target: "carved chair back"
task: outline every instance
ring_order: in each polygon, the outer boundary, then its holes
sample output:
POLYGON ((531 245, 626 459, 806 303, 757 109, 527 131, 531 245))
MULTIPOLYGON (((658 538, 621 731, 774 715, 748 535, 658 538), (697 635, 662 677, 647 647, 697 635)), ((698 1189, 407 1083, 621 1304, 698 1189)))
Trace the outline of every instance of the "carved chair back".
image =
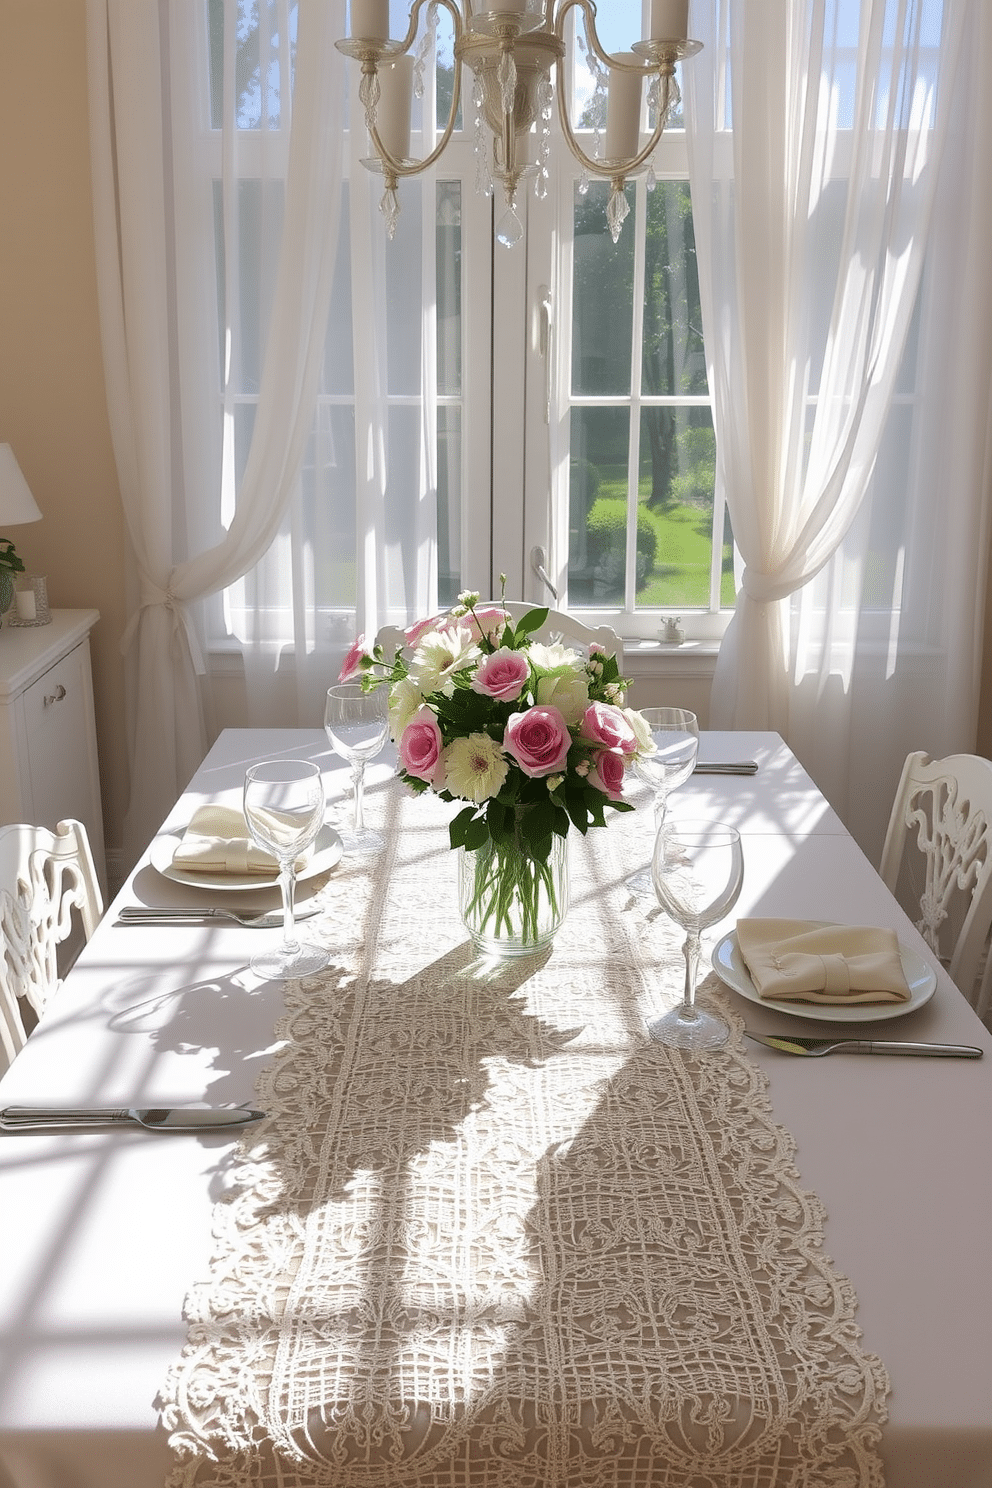
POLYGON ((102 914, 102 897, 85 829, 79 821, 60 821, 55 832, 21 823, 0 828, 0 1069, 8 1065, 23 1046, 32 1027, 60 982, 59 947, 69 940, 78 922, 87 941, 102 914))
MULTIPOLYGON (((595 642, 608 652, 616 655, 621 672, 623 668, 623 647, 621 638, 607 625, 595 627, 586 625, 569 612, 557 609, 549 609, 547 618, 534 637, 545 643, 554 638, 559 638, 568 644, 585 649, 595 642)), ((384 626, 378 633, 376 639, 383 646, 387 659, 404 646, 405 638, 403 628, 394 626, 384 626)), ((505 608, 515 622, 530 610, 542 606, 515 601, 506 601, 505 608)), ((497 601, 482 601, 484 607, 497 601)))
POLYGON ((880 876, 913 918, 918 930, 982 1017, 988 1013, 992 990, 992 970, 986 950, 992 918, 992 761, 966 753, 933 760, 920 751, 907 756, 893 805, 880 864, 880 876))

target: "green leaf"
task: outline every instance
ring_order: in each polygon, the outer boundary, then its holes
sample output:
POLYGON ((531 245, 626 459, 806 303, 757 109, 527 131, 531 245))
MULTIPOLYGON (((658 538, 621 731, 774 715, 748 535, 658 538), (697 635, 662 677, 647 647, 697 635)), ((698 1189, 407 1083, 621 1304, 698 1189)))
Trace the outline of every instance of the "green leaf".
POLYGON ((452 848, 467 845, 467 839, 473 822, 476 816, 476 809, 473 805, 461 810, 449 823, 449 839, 452 848))
POLYGON ((547 607, 531 609, 517 622, 515 630, 515 637, 517 644, 527 636, 531 635, 539 629, 546 622, 549 612, 547 607))
POLYGON ((469 850, 475 850, 482 847, 489 841, 490 829, 485 815, 476 816, 470 823, 465 833, 464 847, 469 850))
POLYGON ((507 804, 497 796, 488 802, 488 833, 494 842, 513 837, 515 828, 515 810, 512 804, 507 804))

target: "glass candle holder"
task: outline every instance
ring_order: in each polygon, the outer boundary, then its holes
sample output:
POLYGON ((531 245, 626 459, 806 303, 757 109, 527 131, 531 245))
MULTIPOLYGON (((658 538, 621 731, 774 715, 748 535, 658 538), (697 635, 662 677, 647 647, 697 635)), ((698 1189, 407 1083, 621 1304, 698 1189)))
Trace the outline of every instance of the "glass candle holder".
POLYGON ((15 574, 13 602, 6 617, 6 623, 11 627, 44 625, 50 623, 51 617, 47 595, 47 582, 45 576, 27 573, 15 574))

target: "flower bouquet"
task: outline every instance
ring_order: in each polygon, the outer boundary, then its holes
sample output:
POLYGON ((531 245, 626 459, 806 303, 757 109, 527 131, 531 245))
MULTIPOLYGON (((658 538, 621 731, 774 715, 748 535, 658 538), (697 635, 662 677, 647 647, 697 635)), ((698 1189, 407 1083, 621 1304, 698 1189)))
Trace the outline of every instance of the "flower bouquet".
POLYGON ((624 781, 634 761, 655 749, 649 727, 639 713, 624 706, 625 679, 620 676, 616 657, 593 644, 587 657, 555 640, 543 645, 533 638, 548 618, 547 608, 532 609, 515 622, 503 605, 480 605, 477 594, 463 593, 456 609, 417 623, 404 633, 406 643, 391 659, 359 637, 343 663, 341 681, 360 678, 365 689, 389 686, 389 733, 398 746, 400 776, 414 792, 432 791, 448 802, 468 802, 449 824, 450 846, 463 849, 462 912, 476 943, 494 951, 507 940, 517 952, 536 950, 549 939, 565 914, 567 885, 560 872, 568 830, 606 825, 606 810, 633 810, 623 798, 624 781))

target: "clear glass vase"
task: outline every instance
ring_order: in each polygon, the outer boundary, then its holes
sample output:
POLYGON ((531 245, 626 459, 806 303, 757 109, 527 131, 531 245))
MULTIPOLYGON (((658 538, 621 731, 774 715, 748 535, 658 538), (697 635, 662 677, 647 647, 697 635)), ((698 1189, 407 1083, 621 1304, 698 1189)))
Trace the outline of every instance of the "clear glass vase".
POLYGON ((458 881, 460 914, 477 950, 486 956, 508 958, 534 953, 550 945, 568 909, 567 839, 555 834, 547 861, 533 858, 522 841, 518 830, 514 838, 495 843, 490 840, 474 851, 459 847, 458 881))

